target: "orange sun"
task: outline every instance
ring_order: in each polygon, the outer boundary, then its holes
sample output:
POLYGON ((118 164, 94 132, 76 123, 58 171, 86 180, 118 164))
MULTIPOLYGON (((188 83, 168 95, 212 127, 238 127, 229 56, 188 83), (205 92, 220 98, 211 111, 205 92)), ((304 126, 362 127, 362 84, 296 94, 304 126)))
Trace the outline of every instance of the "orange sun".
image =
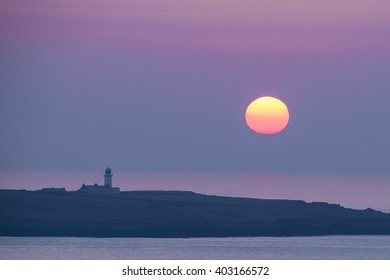
POLYGON ((265 96, 257 99, 252 102, 248 107, 245 114, 246 122, 250 129, 251 129, 257 133, 270 134, 274 134, 279 132, 283 130, 287 125, 289 121, 289 112, 287 106, 283 102, 278 99, 269 96, 265 96))

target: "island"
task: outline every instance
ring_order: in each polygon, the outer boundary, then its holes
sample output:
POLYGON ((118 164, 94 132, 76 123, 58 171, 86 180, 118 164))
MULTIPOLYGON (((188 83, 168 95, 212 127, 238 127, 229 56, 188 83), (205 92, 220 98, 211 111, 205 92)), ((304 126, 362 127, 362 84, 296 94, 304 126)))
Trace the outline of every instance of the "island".
POLYGON ((296 200, 281 200, 225 197, 199 194, 185 191, 123 191, 113 195, 96 195, 84 192, 8 190, 0 190, 0 236, 21 236, 130 237, 179 238, 203 237, 288 236, 353 235, 390 235, 390 215, 370 209, 356 210, 345 208, 339 205, 320 202, 307 202, 296 200))

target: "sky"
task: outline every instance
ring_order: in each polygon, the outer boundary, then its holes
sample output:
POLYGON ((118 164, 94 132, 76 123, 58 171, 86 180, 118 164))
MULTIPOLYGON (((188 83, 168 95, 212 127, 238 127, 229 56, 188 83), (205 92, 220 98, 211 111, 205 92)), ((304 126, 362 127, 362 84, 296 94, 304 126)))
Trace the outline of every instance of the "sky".
MULTIPOLYGON (((106 166, 110 166, 114 171, 135 173, 162 172, 179 174, 200 173, 229 173, 348 174, 380 176, 390 175, 390 132, 389 128, 390 78, 390 2, 386 0, 335 0, 321 1, 303 0, 291 1, 169 0, 165 1, 89 0, 52 1, 48 0, 0 0, 0 175, 0 188, 13 187, 11 174, 31 172, 98 172, 97 181, 106 166), (284 100, 289 109, 291 121, 285 130, 276 135, 259 135, 250 130, 245 123, 245 110, 251 101, 266 94, 284 100)), ((37 178, 34 184, 43 184, 37 178)))

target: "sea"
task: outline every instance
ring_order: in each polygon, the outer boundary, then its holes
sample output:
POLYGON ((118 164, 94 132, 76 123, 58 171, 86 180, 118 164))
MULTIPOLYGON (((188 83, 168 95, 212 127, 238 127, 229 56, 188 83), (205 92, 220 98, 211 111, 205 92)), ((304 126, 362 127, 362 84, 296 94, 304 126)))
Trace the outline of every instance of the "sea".
POLYGON ((390 236, 325 236, 321 237, 248 237, 226 238, 186 238, 182 239, 146 238, 93 238, 59 237, 0 237, 0 259, 5 260, 151 260, 155 259, 166 260, 390 260, 390 236))

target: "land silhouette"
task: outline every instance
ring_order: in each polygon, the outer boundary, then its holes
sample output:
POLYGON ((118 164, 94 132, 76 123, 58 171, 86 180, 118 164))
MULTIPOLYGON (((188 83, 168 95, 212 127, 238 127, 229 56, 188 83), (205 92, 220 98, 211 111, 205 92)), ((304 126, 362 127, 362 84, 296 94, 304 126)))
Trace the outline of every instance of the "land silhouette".
POLYGON ((177 238, 200 237, 285 236, 351 235, 390 235, 390 215, 370 209, 356 210, 345 208, 339 205, 320 202, 309 203, 297 200, 280 200, 240 198, 213 196, 181 191, 137 191, 121 192, 116 195, 88 195, 77 192, 45 192, 18 190, 0 190, 0 236, 65 236, 88 237, 173 237, 177 238))

